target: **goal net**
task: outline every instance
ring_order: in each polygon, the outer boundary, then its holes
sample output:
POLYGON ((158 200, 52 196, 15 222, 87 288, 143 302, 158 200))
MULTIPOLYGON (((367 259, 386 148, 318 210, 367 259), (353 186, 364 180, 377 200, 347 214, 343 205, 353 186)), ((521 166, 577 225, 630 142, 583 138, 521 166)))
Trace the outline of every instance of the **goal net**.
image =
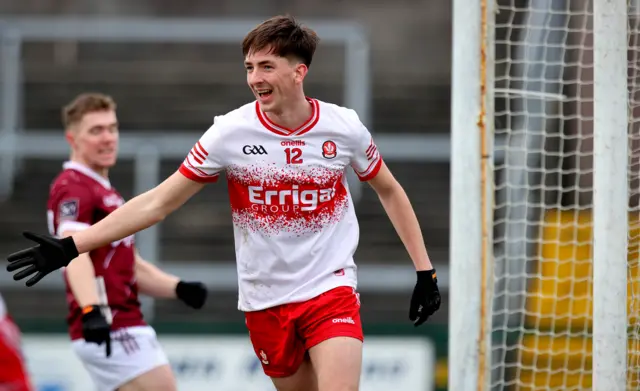
POLYGON ((607 391, 640 389, 640 119, 640 2, 621 0, 480 0, 475 13, 454 4, 454 49, 452 135, 452 203, 451 262, 450 389, 505 391, 586 390, 607 391), (465 29, 473 30, 482 31, 479 44, 461 43, 465 29), (456 67, 456 62, 468 55, 476 73, 456 67), (477 96, 469 92, 474 82, 479 86, 477 96), (463 211, 472 202, 479 211, 463 211))

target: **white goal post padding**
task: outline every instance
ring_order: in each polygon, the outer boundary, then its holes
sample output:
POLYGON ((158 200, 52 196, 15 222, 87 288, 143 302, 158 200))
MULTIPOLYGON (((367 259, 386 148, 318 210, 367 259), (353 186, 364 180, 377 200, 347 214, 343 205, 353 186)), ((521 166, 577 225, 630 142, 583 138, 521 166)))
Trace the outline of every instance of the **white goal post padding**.
POLYGON ((449 344, 449 388, 458 391, 477 390, 506 391, 589 390, 604 391, 640 389, 640 106, 640 8, 633 0, 481 0, 477 2, 454 0, 451 201, 451 302, 449 344))

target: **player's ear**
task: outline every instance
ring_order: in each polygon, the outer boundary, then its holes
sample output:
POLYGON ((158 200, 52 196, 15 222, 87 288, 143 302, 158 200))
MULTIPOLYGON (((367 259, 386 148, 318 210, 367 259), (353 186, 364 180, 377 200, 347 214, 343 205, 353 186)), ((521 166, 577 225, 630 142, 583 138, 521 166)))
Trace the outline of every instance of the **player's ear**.
POLYGON ((302 83, 305 77, 308 72, 308 68, 305 64, 301 63, 300 63, 296 65, 294 73, 294 79, 297 84, 302 83))
POLYGON ((65 138, 71 147, 74 147, 75 145, 75 133, 72 129, 68 128, 65 131, 65 138))

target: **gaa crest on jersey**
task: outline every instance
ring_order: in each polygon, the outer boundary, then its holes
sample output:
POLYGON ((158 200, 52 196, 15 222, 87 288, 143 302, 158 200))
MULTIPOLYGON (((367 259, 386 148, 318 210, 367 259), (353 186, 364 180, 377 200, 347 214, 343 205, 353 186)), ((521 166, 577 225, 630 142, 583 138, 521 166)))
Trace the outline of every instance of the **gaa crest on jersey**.
POLYGON ((264 146, 260 145, 245 145, 242 150, 245 155, 259 155, 268 154, 264 146))
POLYGON ((337 148, 336 144, 332 141, 328 140, 323 143, 322 148, 322 156, 327 159, 332 159, 336 157, 337 153, 337 148))
POLYGON ((63 201, 59 204, 58 219, 59 221, 66 220, 73 220, 77 219, 79 210, 79 199, 70 199, 63 201))

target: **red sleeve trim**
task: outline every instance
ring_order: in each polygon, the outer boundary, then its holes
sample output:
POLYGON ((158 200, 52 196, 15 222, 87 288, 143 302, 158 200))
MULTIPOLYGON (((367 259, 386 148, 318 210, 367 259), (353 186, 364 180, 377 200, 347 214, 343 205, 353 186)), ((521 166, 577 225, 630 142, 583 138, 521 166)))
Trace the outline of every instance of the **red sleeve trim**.
POLYGON ((382 158, 379 158, 372 169, 368 174, 361 176, 356 170, 356 173, 361 181, 364 182, 368 181, 374 178, 378 173, 381 167, 382 163, 382 158))
POLYGON ((179 168, 179 172, 189 179, 201 183, 213 183, 217 181, 219 176, 217 173, 207 177, 204 177, 197 175, 187 167, 183 163, 179 168))

